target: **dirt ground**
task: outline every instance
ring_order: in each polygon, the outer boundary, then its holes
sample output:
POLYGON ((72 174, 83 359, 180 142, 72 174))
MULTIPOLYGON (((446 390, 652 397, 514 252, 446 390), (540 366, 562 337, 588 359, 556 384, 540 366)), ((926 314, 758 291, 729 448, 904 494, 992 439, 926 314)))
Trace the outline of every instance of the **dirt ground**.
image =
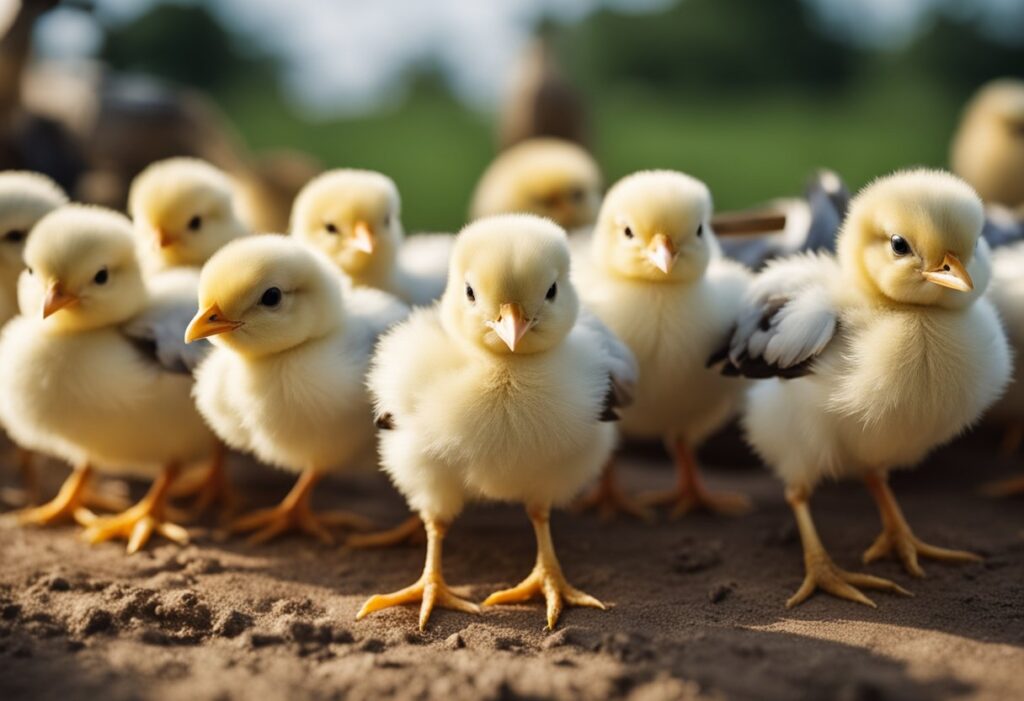
MULTIPOLYGON (((803 578, 799 541, 778 482, 737 447, 735 434, 724 436, 703 452, 710 484, 745 491, 757 502, 752 514, 733 519, 700 514, 651 526, 625 520, 605 525, 594 516, 556 515, 554 537, 570 581, 610 604, 609 611, 568 609, 554 633, 545 632, 541 603, 489 610, 478 617, 438 609, 425 633, 417 632, 415 609, 391 609, 356 623, 354 615, 367 596, 412 583, 422 567, 423 547, 350 552, 291 537, 260 547, 216 539, 211 528, 196 527, 193 544, 182 549, 157 540, 143 553, 127 558, 120 544, 83 546, 71 527, 27 531, 8 523, 0 527, 0 699, 360 699, 364 698, 469 699, 621 698, 645 701, 682 698, 863 700, 943 698, 1024 699, 1024 500, 992 500, 975 494, 977 483, 1024 468, 993 457, 994 435, 978 435, 953 445, 917 471, 896 476, 893 485, 917 534, 936 544, 972 548, 986 556, 983 564, 954 567, 925 561, 928 579, 914 581, 893 561, 868 568, 915 591, 915 599, 875 593, 876 611, 819 594, 793 611, 782 605, 803 578)), ((447 579, 477 599, 523 578, 531 567, 535 547, 527 519, 516 507, 481 505, 468 510, 452 529, 445 551, 447 579)), ((823 538, 839 564, 853 569, 879 529, 875 508, 861 485, 848 483, 823 487, 812 503, 823 538)), ((370 475, 323 485, 318 500, 363 511, 385 526, 405 516, 404 505, 379 474, 370 475)), ((638 451, 627 456, 621 476, 630 488, 652 488, 670 482, 668 462, 654 451, 638 451)), ((287 477, 236 460, 233 472, 255 503, 271 503, 288 489, 287 477)), ((53 466, 45 472, 52 489, 64 474, 53 466)))

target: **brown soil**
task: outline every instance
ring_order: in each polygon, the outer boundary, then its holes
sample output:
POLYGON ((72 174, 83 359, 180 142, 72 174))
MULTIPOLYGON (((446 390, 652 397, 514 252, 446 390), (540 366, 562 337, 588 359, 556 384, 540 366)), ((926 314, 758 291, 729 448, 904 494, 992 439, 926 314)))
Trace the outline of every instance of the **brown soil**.
MULTIPOLYGON (((916 472, 896 475, 893 486, 919 536, 936 544, 972 548, 986 556, 984 564, 954 566, 925 562, 928 579, 912 580, 894 561, 875 564, 868 570, 902 583, 918 595, 909 599, 874 593, 876 611, 819 594, 793 611, 782 606, 803 578, 799 542, 777 481, 737 449, 734 433, 704 452, 710 484, 752 494, 757 510, 736 520, 700 514, 651 526, 625 521, 603 525, 595 516, 556 515, 555 540, 570 581, 611 605, 608 611, 567 609, 555 633, 545 632, 541 604, 505 607, 476 616, 439 610, 421 635, 413 608, 391 609, 356 623, 354 615, 367 596, 414 582, 422 566, 422 546, 378 551, 347 551, 289 537, 260 548, 214 538, 212 528, 194 528, 194 544, 182 549, 157 540, 138 556, 125 557, 122 544, 82 545, 70 527, 39 530, 0 526, 0 699, 20 699, 381 698, 460 699, 626 698, 641 701, 682 698, 820 699, 1024 698, 1024 500, 988 500, 973 491, 980 481, 1013 474, 1013 467, 991 455, 996 436, 984 435, 956 444, 916 472)), ((481 505, 471 509, 452 527, 445 555, 446 578, 477 599, 523 578, 532 565, 534 543, 528 521, 516 507, 481 505)), ((878 531, 878 518, 866 491, 855 483, 823 487, 812 502, 822 535, 838 564, 853 568, 878 531)), ((363 511, 385 526, 405 516, 404 504, 377 474, 323 485, 317 500, 363 511)), ((288 478, 235 459, 233 469, 252 500, 269 504, 285 492, 288 478)), ((629 488, 660 487, 672 479, 664 457, 639 451, 630 456, 621 475, 629 488)), ((52 467, 44 475, 52 489, 64 473, 52 467)))

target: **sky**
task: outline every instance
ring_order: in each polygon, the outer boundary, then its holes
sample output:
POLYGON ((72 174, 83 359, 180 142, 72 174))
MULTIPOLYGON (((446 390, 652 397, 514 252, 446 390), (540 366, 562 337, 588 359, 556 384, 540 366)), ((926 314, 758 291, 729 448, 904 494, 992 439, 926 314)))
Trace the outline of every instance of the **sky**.
MULTIPOLYGON (((626 12, 653 12, 674 0, 290 0, 207 0, 207 4, 226 25, 258 41, 283 59, 285 89, 306 110, 326 116, 369 111, 396 99, 404 70, 420 61, 438 64, 459 95, 470 104, 485 108, 496 104, 509 73, 539 17, 548 17, 563 23, 578 21, 603 6, 626 12)), ((947 11, 976 13, 993 34, 1013 38, 1008 32, 1024 25, 1024 0, 805 0, 827 28, 860 44, 894 48, 911 39, 940 5, 947 11)), ((38 32, 43 55, 76 56, 95 54, 102 38, 94 21, 71 9, 52 12, 38 32)), ((161 0, 94 0, 102 24, 125 23, 161 0)), ((199 0, 168 0, 187 3, 199 0)))

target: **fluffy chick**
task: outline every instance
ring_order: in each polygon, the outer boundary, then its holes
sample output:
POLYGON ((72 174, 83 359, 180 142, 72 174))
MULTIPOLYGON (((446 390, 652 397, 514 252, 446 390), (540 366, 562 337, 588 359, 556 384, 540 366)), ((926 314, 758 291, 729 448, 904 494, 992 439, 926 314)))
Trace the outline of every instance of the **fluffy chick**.
POLYGON ((912 575, 923 576, 918 556, 950 561, 977 560, 971 553, 942 549, 923 542, 912 532, 887 484, 889 470, 916 466, 934 447, 944 444, 966 428, 1000 395, 1010 378, 1010 349, 993 307, 983 296, 990 274, 988 245, 978 237, 985 219, 981 201, 966 183, 947 173, 917 169, 884 177, 867 186, 852 202, 838 239, 838 255, 804 255, 772 262, 753 284, 729 350, 729 370, 767 379, 751 388, 743 420, 750 443, 783 481, 803 542, 806 578, 787 606, 799 604, 819 588, 837 596, 873 606, 858 586, 906 593, 889 580, 843 570, 834 565, 817 535, 808 506, 813 488, 825 477, 863 478, 879 507, 883 532, 864 554, 865 563, 895 553, 912 575))
MULTIPOLYGON (((734 514, 747 508, 748 502, 742 495, 709 493, 701 483, 694 454, 696 447, 736 413, 746 382, 725 376, 707 367, 707 358, 728 339, 751 275, 742 265, 722 257, 709 223, 713 205, 705 184, 685 174, 668 171, 646 171, 627 176, 611 188, 601 209, 588 254, 578 256, 577 283, 585 305, 630 347, 640 366, 634 404, 622 413, 621 430, 628 437, 662 439, 676 462, 678 487, 649 497, 647 502, 674 504, 673 515, 678 516, 698 506, 734 514)), ((605 512, 618 507, 636 514, 637 510, 617 489, 610 464, 595 499, 605 512)))
POLYGON ((57 184, 42 174, 24 171, 0 171, 0 326, 18 312, 17 297, 18 278, 24 269, 23 251, 29 232, 42 217, 67 202, 67 196, 57 184))
POLYGON ((392 179, 378 172, 353 169, 330 170, 309 182, 298 195, 292 213, 291 234, 325 253, 355 286, 381 289, 411 304, 428 304, 439 298, 445 287, 448 264, 453 237, 445 234, 422 234, 406 239, 401 220, 401 203, 398 189, 392 179))
MULTIPOLYGON (((21 294, 24 311, 7 325, 0 340, 0 417, 16 442, 25 448, 62 458, 77 468, 56 500, 25 516, 40 524, 77 511, 91 469, 152 479, 159 476, 145 500, 116 517, 90 521, 84 537, 91 542, 126 536, 130 553, 142 547, 154 530, 177 542, 188 541, 183 528, 167 521, 166 495, 181 465, 211 451, 215 440, 191 401, 192 379, 180 358, 168 354, 159 337, 132 332, 134 326, 158 311, 180 320, 180 305, 149 295, 136 258, 130 221, 122 215, 96 207, 66 205, 45 216, 34 228, 25 251, 26 269, 21 294)), ((151 330, 156 320, 141 324, 151 330)))
POLYGON ((368 600, 357 617, 394 605, 420 602, 420 627, 424 628, 435 605, 470 612, 478 608, 451 592, 441 573, 441 544, 446 531, 467 500, 479 498, 524 504, 536 532, 538 555, 533 572, 518 586, 491 595, 483 605, 524 601, 539 594, 546 598, 548 627, 554 627, 564 603, 602 608, 601 602, 571 586, 564 577, 550 537, 549 509, 565 503, 598 472, 614 446, 614 428, 601 420, 609 415, 612 365, 602 340, 589 326, 577 323, 578 299, 569 278, 569 257, 564 231, 552 223, 527 214, 487 218, 466 227, 459 236, 453 254, 448 286, 440 304, 417 312, 381 340, 369 378, 380 423, 390 429, 381 434, 381 465, 426 525, 428 544, 424 575, 409 588, 368 600))
POLYGON ((199 267, 225 244, 249 233, 236 210, 234 186, 229 176, 201 159, 178 157, 155 162, 140 173, 131 184, 128 207, 138 242, 139 256, 147 273, 178 267, 199 267))
POLYGON ((470 209, 470 219, 506 213, 530 213, 550 218, 569 232, 591 226, 595 221, 601 201, 602 179, 599 167, 591 155, 581 147, 571 142, 550 138, 538 138, 522 142, 505 150, 486 169, 476 187, 470 209))
POLYGON ((985 201, 1012 207, 1024 206, 1024 80, 1005 78, 993 81, 983 86, 967 105, 952 143, 951 164, 953 171, 967 181, 985 201))
POLYGON ((293 239, 274 235, 261 235, 237 240, 216 253, 202 269, 199 288, 199 312, 187 329, 186 341, 209 337, 216 348, 198 368, 195 397, 200 411, 227 446, 251 453, 266 463, 301 474, 293 489, 278 506, 241 517, 231 525, 235 532, 259 529, 250 540, 261 543, 293 527, 331 543, 330 525, 366 527, 366 520, 346 512, 314 513, 309 506, 313 488, 323 475, 352 467, 374 449, 374 425, 364 380, 377 334, 407 314, 407 308, 395 299, 374 290, 352 291, 343 300, 340 281, 327 259, 293 239))

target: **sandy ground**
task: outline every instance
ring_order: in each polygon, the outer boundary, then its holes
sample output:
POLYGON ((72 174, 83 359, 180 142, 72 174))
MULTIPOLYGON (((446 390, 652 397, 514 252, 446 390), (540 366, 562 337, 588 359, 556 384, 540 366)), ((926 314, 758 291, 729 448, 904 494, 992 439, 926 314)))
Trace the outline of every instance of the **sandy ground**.
MULTIPOLYGON (((133 558, 125 556, 119 543, 86 548, 70 527, 39 530, 0 526, 0 699, 384 698, 457 699, 625 698, 646 701, 682 698, 837 699, 1024 698, 1024 500, 993 501, 973 493, 980 480, 1012 474, 1014 466, 991 457, 992 435, 960 441, 914 473, 897 475, 893 485, 917 534, 937 544, 973 548, 986 556, 984 564, 953 567, 926 561, 927 580, 912 580, 892 561, 868 568, 914 590, 915 599, 876 594, 876 611, 819 594, 792 612, 782 606, 803 577, 798 538, 777 482, 735 447, 736 436, 722 437, 704 453, 710 483, 750 493, 756 511, 737 520, 700 514, 651 526, 625 521, 604 525, 594 516, 557 515, 554 536, 568 575, 573 582, 611 605, 608 611, 568 609, 554 633, 545 632, 541 604, 505 607, 474 616, 439 610, 421 635, 413 608, 388 610, 356 623, 353 616, 368 595, 410 584, 422 569, 422 547, 349 552, 290 537, 259 548, 235 541, 217 542, 208 528, 194 528, 194 544, 182 549, 160 541, 133 558)), ((446 548, 446 578, 478 599, 525 576, 532 564, 534 543, 526 517, 515 507, 477 506, 455 523, 446 548)), ((859 484, 825 486, 812 502, 822 535, 838 564, 853 568, 879 528, 874 506, 859 484)), ((378 474, 324 485, 318 500, 357 509, 388 525, 404 516, 404 505, 378 474)), ((656 453, 640 452, 628 456, 622 476, 630 488, 661 486, 671 480, 667 462, 656 453)), ((236 461, 232 468, 255 502, 271 503, 288 488, 286 477, 236 461)), ((56 484, 63 470, 50 468, 46 479, 56 484)))

